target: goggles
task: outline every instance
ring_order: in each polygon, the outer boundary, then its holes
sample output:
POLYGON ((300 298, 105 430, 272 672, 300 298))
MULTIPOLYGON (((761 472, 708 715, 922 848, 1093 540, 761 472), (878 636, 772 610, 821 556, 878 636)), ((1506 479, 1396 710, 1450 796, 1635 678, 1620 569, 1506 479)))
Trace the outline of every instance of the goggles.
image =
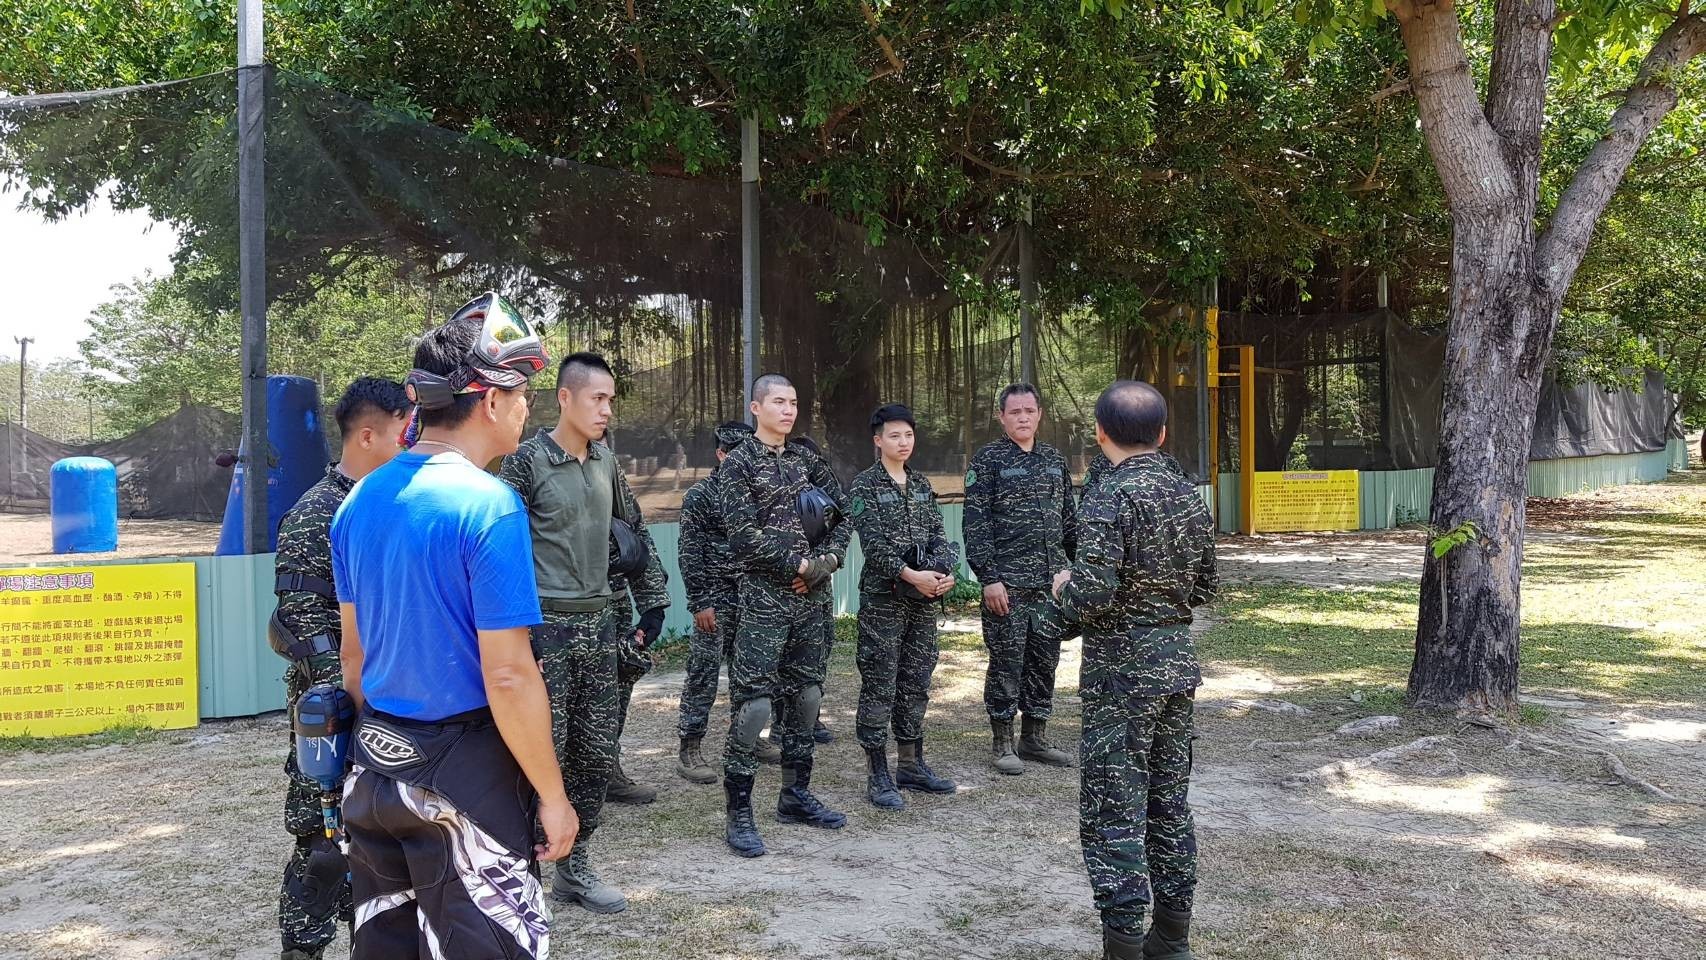
POLYGON ((470 301, 453 314, 449 322, 472 318, 483 318, 481 332, 471 352, 450 375, 441 375, 418 369, 411 370, 404 383, 407 398, 417 406, 428 410, 449 407, 457 395, 482 392, 491 389, 516 389, 525 385, 530 377, 542 370, 547 362, 544 345, 512 305, 495 292, 488 291, 470 301))

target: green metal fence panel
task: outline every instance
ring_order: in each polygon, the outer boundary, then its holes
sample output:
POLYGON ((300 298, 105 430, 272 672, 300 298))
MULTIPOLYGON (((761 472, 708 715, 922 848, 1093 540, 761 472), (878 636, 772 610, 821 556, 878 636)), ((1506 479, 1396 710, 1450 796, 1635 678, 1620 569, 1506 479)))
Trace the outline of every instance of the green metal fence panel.
POLYGON ((1424 522, 1428 519, 1434 473, 1433 467, 1409 470, 1362 472, 1359 483, 1360 519, 1363 529, 1387 529, 1413 522, 1424 522))
POLYGON ((1687 440, 1679 438, 1674 438, 1668 441, 1667 450, 1670 471, 1685 471, 1689 469, 1689 445, 1687 440))

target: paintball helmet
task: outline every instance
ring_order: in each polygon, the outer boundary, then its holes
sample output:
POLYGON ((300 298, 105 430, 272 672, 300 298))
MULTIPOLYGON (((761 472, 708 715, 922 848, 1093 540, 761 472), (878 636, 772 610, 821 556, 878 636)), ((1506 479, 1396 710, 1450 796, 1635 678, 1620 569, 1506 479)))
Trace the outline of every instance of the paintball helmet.
POLYGON ((632 577, 643 572, 650 560, 650 551, 645 540, 637 533, 632 525, 620 517, 613 517, 610 526, 610 546, 609 569, 612 576, 632 577))
POLYGON ((410 370, 405 382, 405 391, 410 401, 420 408, 431 410, 451 407, 457 395, 483 392, 490 389, 516 389, 524 386, 530 377, 544 368, 547 358, 543 343, 514 307, 496 292, 489 291, 474 298, 457 310, 447 322, 452 323, 471 318, 483 320, 479 336, 470 352, 456 369, 446 376, 419 369, 410 370))
MULTIPOLYGON (((917 571, 928 571, 945 574, 950 572, 941 562, 930 563, 924 545, 914 544, 900 554, 904 566, 917 571)), ((918 600, 928 599, 912 584, 897 577, 894 582, 896 595, 902 598, 918 600)))
POLYGON ((832 499, 820 489, 814 486, 809 486, 798 495, 796 505, 805 538, 810 546, 816 547, 827 537, 841 517, 832 499))

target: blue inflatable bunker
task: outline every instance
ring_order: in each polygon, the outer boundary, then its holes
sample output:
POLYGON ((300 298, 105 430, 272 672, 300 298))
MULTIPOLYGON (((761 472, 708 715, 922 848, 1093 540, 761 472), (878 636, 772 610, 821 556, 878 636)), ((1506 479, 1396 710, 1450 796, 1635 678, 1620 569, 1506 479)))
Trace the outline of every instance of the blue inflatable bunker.
POLYGON ((82 456, 61 459, 50 467, 50 511, 53 551, 58 554, 114 551, 118 545, 118 503, 116 469, 113 463, 103 458, 82 456))
MULTIPOLYGON (((324 476, 329 460, 325 438, 322 432, 317 384, 311 379, 293 376, 269 376, 267 383, 267 420, 272 459, 267 478, 268 527, 266 550, 275 550, 279 523, 283 516, 310 487, 324 476)), ((244 458, 235 467, 216 555, 243 554, 243 520, 247 481, 244 458)), ((246 458, 246 444, 239 453, 246 458)))

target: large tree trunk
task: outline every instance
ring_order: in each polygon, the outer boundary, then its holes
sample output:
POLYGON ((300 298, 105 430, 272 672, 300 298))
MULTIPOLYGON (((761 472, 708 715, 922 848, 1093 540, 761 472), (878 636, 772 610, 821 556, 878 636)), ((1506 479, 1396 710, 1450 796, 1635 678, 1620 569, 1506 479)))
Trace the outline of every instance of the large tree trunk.
POLYGON ((1508 222, 1488 230, 1460 229, 1454 239, 1453 308, 1443 372, 1441 427, 1430 519, 1437 535, 1473 523, 1477 536, 1438 559, 1427 553, 1408 696, 1418 706, 1508 714, 1517 708, 1521 570, 1529 451, 1546 350, 1537 347, 1551 337, 1512 337, 1513 332, 1552 328, 1558 319, 1558 306, 1532 283, 1533 243, 1528 231, 1508 222))
POLYGON ((1497 0, 1485 103, 1478 94, 1451 0, 1387 0, 1400 22, 1423 131, 1451 210, 1454 229, 1450 319, 1444 370, 1440 441, 1430 517, 1438 535, 1474 526, 1475 536, 1438 559, 1426 560, 1409 694, 1416 705, 1512 715, 1517 708, 1521 573, 1527 466, 1538 393, 1563 297, 1591 239, 1594 226, 1644 139, 1675 105, 1678 69, 1706 47, 1706 19, 1685 7, 1658 38, 1601 138, 1572 177, 1543 232, 1537 221, 1538 179, 1552 32, 1558 20, 1555 0, 1497 0))

